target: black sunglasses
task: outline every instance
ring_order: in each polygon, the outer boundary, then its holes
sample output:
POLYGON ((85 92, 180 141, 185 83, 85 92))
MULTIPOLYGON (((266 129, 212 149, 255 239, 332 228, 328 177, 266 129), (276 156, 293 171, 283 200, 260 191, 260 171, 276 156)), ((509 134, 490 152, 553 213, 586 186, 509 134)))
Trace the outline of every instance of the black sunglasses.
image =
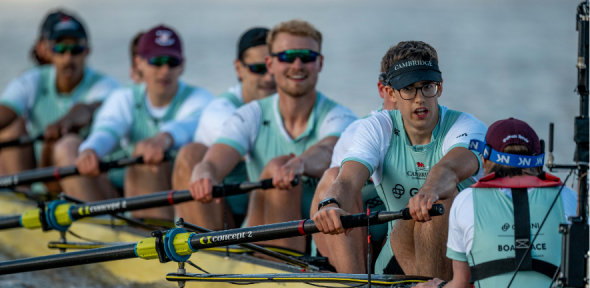
POLYGON ((86 46, 78 44, 73 44, 57 43, 53 45, 52 50, 55 53, 60 54, 64 54, 68 51, 73 55, 78 55, 82 53, 86 50, 86 46))
POLYGON ((250 72, 257 74, 263 75, 267 73, 267 69, 266 64, 263 63, 247 64, 242 60, 240 60, 242 64, 250 70, 250 72))
POLYGON ((149 59, 148 58, 148 63, 155 66, 160 67, 166 64, 171 68, 173 68, 179 66, 182 62, 182 60, 178 58, 169 56, 156 56, 158 57, 153 57, 149 59))
POLYGON ((281 52, 276 53, 272 53, 271 56, 279 58, 277 59, 281 62, 293 63, 298 57, 303 63, 307 63, 316 61, 317 57, 321 55, 321 53, 306 49, 304 50, 288 50, 281 52))

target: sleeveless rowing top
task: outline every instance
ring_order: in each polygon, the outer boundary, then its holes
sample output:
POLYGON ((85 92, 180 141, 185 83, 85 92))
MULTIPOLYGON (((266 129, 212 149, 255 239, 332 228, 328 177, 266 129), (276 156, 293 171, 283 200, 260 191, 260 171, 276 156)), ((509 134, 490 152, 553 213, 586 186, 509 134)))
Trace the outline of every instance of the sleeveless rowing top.
MULTIPOLYGON (((260 123, 258 133, 246 165, 250 179, 258 179, 264 168, 272 159, 278 156, 291 154, 300 155, 311 146, 320 141, 320 135, 319 127, 330 110, 336 107, 337 103, 329 99, 319 92, 316 98, 316 102, 308 120, 307 126, 305 131, 295 139, 289 141, 283 137, 283 133, 279 127, 283 127, 282 119, 278 113, 278 96, 273 96, 258 100, 261 110, 260 123)), ((317 184, 318 180, 303 176, 302 183, 312 185, 317 184)))
POLYGON ((472 271, 472 281, 476 287, 506 287, 510 281, 517 265, 515 262, 516 250, 527 248, 535 235, 539 232, 535 242, 531 244, 532 270, 520 269, 511 287, 549 287, 552 280, 548 275, 554 274, 561 261, 561 250, 562 236, 558 231, 559 224, 566 223, 563 200, 560 194, 540 232, 539 227, 561 187, 556 187, 542 187, 532 188, 528 194, 528 207, 530 218, 530 236, 529 243, 521 241, 515 241, 515 227, 513 197, 516 189, 512 188, 512 198, 497 188, 473 188, 474 226, 472 248, 467 256, 467 260, 472 271), (491 273, 491 269, 502 272, 502 267, 508 267, 507 272, 501 274, 491 273))
MULTIPOLYGON (((404 128, 401 113, 397 110, 390 111, 389 113, 393 123, 393 134, 390 141, 390 144, 383 163, 382 181, 376 187, 378 194, 385 204, 388 211, 398 211, 404 209, 410 198, 414 196, 424 184, 429 171, 434 165, 438 163, 443 156, 443 145, 445 137, 453 125, 462 113, 449 109, 443 116, 439 114, 439 120, 435 128, 432 133, 431 142, 425 145, 411 145, 404 128), (442 117, 443 121, 439 121, 442 117)), ((461 191, 475 182, 469 178, 458 184, 458 190, 461 191)), ((388 236, 394 224, 393 220, 389 225, 388 236)), ((441 105, 438 110, 442 113, 441 105)))
POLYGON ((140 84, 132 86, 134 106, 132 118, 132 124, 128 134, 129 144, 126 148, 128 154, 131 155, 136 144, 141 141, 155 136, 158 134, 163 123, 173 120, 175 117, 186 98, 193 92, 195 88, 187 85, 179 85, 179 89, 171 102, 165 115, 161 118, 155 118, 150 114, 146 105, 146 88, 145 84, 140 84))

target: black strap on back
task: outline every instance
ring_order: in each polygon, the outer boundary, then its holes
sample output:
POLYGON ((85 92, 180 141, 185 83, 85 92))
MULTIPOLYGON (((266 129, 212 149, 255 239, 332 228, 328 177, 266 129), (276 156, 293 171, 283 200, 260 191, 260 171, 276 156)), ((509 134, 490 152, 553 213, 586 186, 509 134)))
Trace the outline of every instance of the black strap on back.
POLYGON ((470 267, 471 274, 470 283, 498 275, 515 271, 524 256, 524 260, 519 271, 535 271, 553 278, 554 274, 558 267, 550 263, 532 258, 532 253, 525 253, 530 245, 531 234, 530 213, 527 188, 512 188, 512 196, 514 215, 514 237, 515 257, 496 260, 486 262, 470 267))
MULTIPOLYGON (((471 274, 470 279, 470 283, 474 283, 480 280, 491 277, 506 273, 514 272, 518 264, 517 258, 506 258, 504 259, 496 260, 483 263, 470 267, 471 274)), ((551 278, 553 278, 558 267, 550 263, 536 259, 532 259, 532 271, 534 271, 545 275, 551 278)))
POLYGON ((515 240, 515 267, 517 267, 523 257, 524 259, 523 263, 521 266, 520 271, 532 271, 532 253, 525 253, 531 244, 530 241, 531 237, 530 228, 531 230, 528 194, 526 188, 512 188, 512 198, 514 210, 515 240))

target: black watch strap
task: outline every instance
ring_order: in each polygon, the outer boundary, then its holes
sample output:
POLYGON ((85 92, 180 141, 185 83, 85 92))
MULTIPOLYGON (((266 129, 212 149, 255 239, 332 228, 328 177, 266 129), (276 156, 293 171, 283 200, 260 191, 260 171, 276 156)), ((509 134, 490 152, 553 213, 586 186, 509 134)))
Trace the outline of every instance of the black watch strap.
POLYGON ((445 286, 448 282, 446 281, 444 281, 440 283, 437 287, 437 288, 441 288, 445 286))
POLYGON ((325 199, 321 201, 318 205, 318 211, 325 206, 331 204, 336 204, 340 209, 340 205, 339 203, 335 198, 331 197, 326 199, 325 199))

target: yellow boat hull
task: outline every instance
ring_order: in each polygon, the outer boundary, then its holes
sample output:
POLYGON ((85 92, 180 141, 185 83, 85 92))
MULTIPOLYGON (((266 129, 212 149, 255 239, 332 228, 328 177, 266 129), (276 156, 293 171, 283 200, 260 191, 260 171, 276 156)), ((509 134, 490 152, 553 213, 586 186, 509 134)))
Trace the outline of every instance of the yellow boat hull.
MULTIPOLYGON (((173 262, 162 264, 157 260, 145 260, 137 258, 132 259, 85 265, 83 266, 24 273, 29 275, 26 279, 36 278, 43 274, 50 275, 54 273, 70 273, 82 277, 91 276, 83 274, 91 273, 93 278, 98 278, 105 281, 104 285, 116 284, 136 286, 177 287, 176 283, 165 281, 167 273, 176 273, 178 265, 173 262), (54 272, 67 268, 67 272, 54 272)), ((298 268, 239 254, 231 254, 229 258, 224 257, 223 253, 199 252, 193 254, 189 260, 211 273, 218 274, 259 274, 296 272, 298 268), (285 270, 276 267, 285 268, 285 270)), ((41 256, 59 253, 57 249, 48 249, 48 242, 60 240, 60 233, 56 231, 43 232, 39 230, 28 230, 24 228, 0 231, 1 252, 4 260, 8 260, 41 256)), ((89 221, 74 222, 71 227, 71 231, 86 238, 103 242, 137 242, 147 236, 141 235, 120 229, 114 229, 108 226, 96 224, 89 221)), ((8 193, 0 193, 0 217, 18 214, 35 207, 32 203, 8 193)), ((228 283, 192 283, 187 283, 187 287, 237 287, 228 283)), ((79 285, 73 283, 68 285, 67 279, 61 279, 55 283, 39 283, 39 287, 79 285)), ((310 287, 301 283, 279 284, 285 287, 310 287)), ((187 273, 200 273, 196 268, 186 265, 187 273)), ((276 283, 256 284, 257 287, 276 287, 276 283)), ((67 233, 67 241, 80 241, 67 233)), ((0 276, 0 282, 9 279, 11 275, 0 276)))

